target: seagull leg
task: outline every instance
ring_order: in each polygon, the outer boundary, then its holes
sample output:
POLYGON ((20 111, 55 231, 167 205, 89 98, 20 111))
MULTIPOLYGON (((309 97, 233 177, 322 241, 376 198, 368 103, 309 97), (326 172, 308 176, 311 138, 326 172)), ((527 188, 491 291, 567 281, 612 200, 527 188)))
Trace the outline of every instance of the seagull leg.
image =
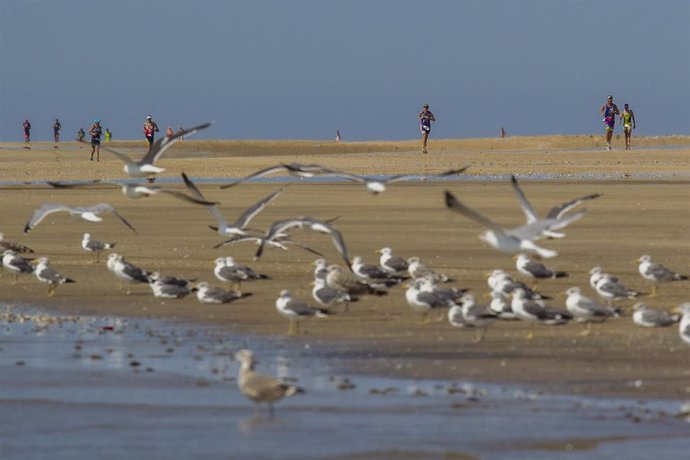
POLYGON ((100 260, 100 252, 98 251, 96 251, 96 258, 95 263, 98 264, 100 260))
POLYGON ((18 282, 18 277, 17 273, 14 273, 13 283, 11 284, 16 285, 18 282))
POLYGON ((49 284, 48 287, 48 295, 49 297, 53 297, 55 293, 55 287, 53 284, 49 284))
POLYGON ((473 341, 473 343, 480 343, 483 339, 483 333, 484 329, 482 328, 476 328, 475 331, 475 338, 473 341))
POLYGON ((591 332, 591 321, 586 321, 585 326, 585 330, 580 334, 583 336, 589 336, 591 332))
POLYGON ((534 323, 530 322, 530 330, 526 337, 529 341, 530 340, 534 339, 534 323))
POLYGON ((658 285, 656 284, 654 284, 652 288, 652 292, 648 295, 649 298, 653 298, 657 297, 658 293, 658 285))

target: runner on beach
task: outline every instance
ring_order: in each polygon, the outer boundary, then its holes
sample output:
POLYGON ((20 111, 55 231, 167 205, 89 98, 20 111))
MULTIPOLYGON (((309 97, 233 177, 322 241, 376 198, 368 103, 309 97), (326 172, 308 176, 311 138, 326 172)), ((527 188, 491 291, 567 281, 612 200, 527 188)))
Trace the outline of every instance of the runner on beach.
POLYGON ((24 137, 26 143, 30 142, 30 137, 31 125, 30 120, 26 119, 23 123, 24 137))
POLYGON ((422 133, 423 147, 422 153, 424 154, 428 153, 427 148, 427 142, 428 138, 431 128, 431 122, 436 120, 432 112, 430 112, 428 104, 424 104, 422 111, 418 115, 420 122, 420 132, 422 133))
POLYGON ((620 113, 617 105, 613 103, 613 96, 609 94, 605 103, 600 110, 600 114, 604 117, 603 121, 605 126, 606 149, 611 151, 611 141, 615 125, 615 117, 620 113))
POLYGON ((84 140, 86 134, 82 127, 81 126, 79 130, 77 133, 77 139, 80 143, 81 142, 84 140))
POLYGON ((59 120, 59 119, 56 118, 54 124, 53 123, 54 137, 54 143, 58 143, 60 139, 61 128, 61 124, 59 120))
POLYGON ((96 153, 96 161, 100 161, 100 146, 101 138, 103 130, 100 124, 100 119, 95 119, 94 124, 90 127, 89 132, 91 139, 91 144, 92 148, 90 161, 94 161, 94 153, 96 153))
POLYGON ((152 116, 148 115, 146 118, 144 125, 144 132, 149 148, 150 148, 154 141, 155 132, 159 132, 159 128, 155 121, 153 121, 152 116))
POLYGON ((626 150, 631 150, 631 142, 632 132, 636 127, 636 123, 634 113, 629 107, 629 104, 625 103, 624 106, 624 110, 620 117, 620 120, 623 124, 625 138, 626 150))

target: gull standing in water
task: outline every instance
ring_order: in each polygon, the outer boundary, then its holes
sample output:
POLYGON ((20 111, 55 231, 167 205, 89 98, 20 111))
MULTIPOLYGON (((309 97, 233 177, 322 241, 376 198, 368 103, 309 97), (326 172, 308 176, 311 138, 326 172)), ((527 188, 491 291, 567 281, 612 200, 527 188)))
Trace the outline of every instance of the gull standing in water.
POLYGON ((235 360, 241 363, 238 375, 238 386, 242 394, 256 403, 258 408, 258 404, 264 403, 268 404, 269 410, 269 417, 272 418, 274 413, 273 404, 285 397, 304 392, 304 390, 296 386, 285 383, 275 378, 255 372, 255 366, 256 362, 250 349, 242 349, 235 354, 235 360))
POLYGON ((164 172, 165 169, 155 166, 155 162, 173 145, 185 136, 191 135, 201 130, 208 128, 213 123, 206 123, 181 132, 177 132, 170 136, 165 136, 160 138, 153 143, 144 157, 138 161, 134 161, 128 156, 105 146, 101 146, 104 150, 118 157, 124 164, 123 171, 131 177, 144 177, 164 172))
POLYGON ((136 229, 120 214, 118 213, 112 205, 105 203, 101 203, 92 206, 84 207, 74 207, 61 204, 45 204, 35 211, 32 217, 26 224, 23 233, 27 233, 37 226, 47 215, 58 212, 68 212, 71 216, 80 218, 86 221, 93 222, 101 222, 102 218, 97 215, 106 212, 110 212, 120 219, 120 221, 137 234, 136 229))
POLYGON ((501 252, 508 253, 533 252, 545 258, 555 257, 558 252, 537 246, 533 241, 543 236, 545 231, 562 228, 584 216, 584 210, 574 214, 556 219, 550 218, 541 220, 510 230, 505 229, 476 211, 469 208, 456 199, 450 192, 446 191, 445 196, 446 206, 450 209, 463 215, 468 218, 489 228, 479 238, 501 252))
POLYGON ((107 249, 111 249, 115 247, 116 243, 107 243, 91 239, 91 235, 89 233, 85 233, 82 240, 81 244, 83 249, 88 252, 92 252, 96 254, 96 258, 94 263, 99 263, 100 253, 101 252, 107 249))
POLYGON ((49 266, 48 258, 44 257, 40 257, 34 271, 36 278, 41 282, 48 284, 48 294, 51 298, 54 295, 57 285, 68 283, 74 283, 75 281, 58 273, 49 266))
POLYGON ((594 300, 584 296, 579 287, 572 287, 563 293, 567 296, 566 301, 566 309, 572 314, 576 321, 586 323, 586 329, 582 335, 590 335, 591 322, 602 322, 611 317, 621 317, 621 310, 616 308, 600 304, 594 300))
MULTIPOLYGON (((533 207, 526 197, 519 185, 516 177, 511 174, 511 183, 517 196, 528 224, 539 221, 538 215, 533 207)), ((560 219, 569 211, 583 202, 600 197, 602 195, 598 194, 592 194, 568 201, 554 207, 548 212, 546 219, 560 219)), ((550 230, 545 230, 542 235, 551 238, 562 238, 566 235, 562 233, 557 233, 550 230)))
POLYGON ((330 316, 327 310, 312 307, 301 301, 293 299, 288 290, 281 291, 279 296, 275 303, 278 313, 289 320, 289 324, 288 335, 299 334, 299 323, 302 319, 313 317, 322 318, 330 316))
POLYGON ((651 295, 652 297, 657 295, 658 288, 658 284, 667 282, 688 280, 688 276, 677 273, 669 269, 662 264, 654 263, 650 255, 644 255, 635 261, 640 263, 638 269, 641 276, 645 279, 653 282, 654 283, 651 295))

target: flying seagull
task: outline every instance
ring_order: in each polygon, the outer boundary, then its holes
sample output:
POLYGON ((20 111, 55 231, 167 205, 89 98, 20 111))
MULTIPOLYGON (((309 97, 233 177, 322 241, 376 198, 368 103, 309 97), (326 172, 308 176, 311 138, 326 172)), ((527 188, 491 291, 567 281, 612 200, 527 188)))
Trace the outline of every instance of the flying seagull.
MULTIPOLYGON (((517 196, 524 214, 527 220, 527 225, 540 220, 540 218, 520 187, 517 178, 511 174, 511 183, 517 196)), ((583 202, 601 197, 599 193, 588 195, 569 201, 563 203, 552 208, 547 214, 546 219, 560 219, 569 211, 583 202)), ((566 234, 546 230, 542 235, 552 238, 563 238, 566 234)))
POLYGON ((135 233, 137 233, 136 229, 120 214, 117 212, 113 206, 107 203, 100 203, 95 205, 84 207, 76 207, 60 204, 45 204, 35 211, 33 217, 25 224, 24 233, 27 233, 37 226, 47 215, 58 212, 69 212, 71 216, 80 218, 90 222, 99 222, 103 219, 97 215, 106 212, 111 212, 117 217, 128 227, 135 233))
POLYGON ((342 175, 342 173, 317 164, 308 164, 292 163, 288 164, 282 163, 255 172, 235 182, 222 185, 220 189, 226 189, 255 178, 259 178, 278 173, 285 172, 292 176, 303 178, 310 178, 318 176, 329 177, 342 175))
POLYGON ((435 178, 452 176, 460 174, 466 170, 468 166, 461 167, 463 168, 449 170, 438 174, 420 174, 416 173, 396 175, 384 178, 378 178, 362 176, 354 174, 342 172, 337 172, 334 176, 351 181, 364 184, 368 192, 375 195, 386 191, 386 185, 398 182, 416 179, 421 180, 426 180, 430 178, 435 178))
MULTIPOLYGON (((246 228, 251 220, 277 198, 283 191, 283 189, 279 189, 258 201, 245 210, 235 222, 231 226, 226 220, 216 206, 211 205, 207 205, 207 209, 217 221, 218 226, 209 226, 212 230, 216 231, 222 236, 247 236, 246 228)), ((205 201, 205 198, 201 192, 185 173, 181 173, 187 187, 196 198, 205 201)))
POLYGON ((479 237, 484 241, 499 251, 507 253, 534 252, 545 258, 555 257, 558 252, 537 246, 533 241, 539 238, 548 230, 562 228, 584 216, 584 210, 577 213, 559 218, 550 218, 536 221, 514 229, 508 230, 477 212, 464 205, 450 192, 446 191, 445 196, 446 207, 471 219, 489 228, 479 237))
POLYGON ((336 229, 327 221, 321 221, 308 217, 299 217, 297 218, 287 219, 274 222, 263 238, 255 255, 255 259, 261 258, 264 246, 269 242, 272 241, 277 237, 284 234, 289 230, 293 228, 307 228, 313 231, 330 235, 335 247, 351 270, 351 264, 348 253, 347 247, 341 233, 336 229))
MULTIPOLYGON (((62 189, 96 187, 102 185, 108 185, 120 188, 121 192, 127 197, 131 199, 137 199, 161 193, 165 193, 180 199, 196 204, 210 206, 217 205, 217 202, 211 202, 188 195, 177 190, 152 185, 142 184, 134 182, 120 182, 95 180, 89 182, 79 183, 75 183, 48 181, 48 184, 55 188, 62 189)), ((186 176, 182 173, 184 178, 186 176)))
POLYGON ((160 138, 153 143, 146 154, 141 160, 137 161, 132 160, 129 156, 105 146, 100 146, 106 151, 118 157, 124 164, 123 171, 131 177, 144 177, 164 172, 166 170, 155 166, 155 162, 173 145, 185 136, 191 135, 201 130, 208 128, 213 123, 205 123, 183 131, 179 131, 170 136, 165 136, 160 138))

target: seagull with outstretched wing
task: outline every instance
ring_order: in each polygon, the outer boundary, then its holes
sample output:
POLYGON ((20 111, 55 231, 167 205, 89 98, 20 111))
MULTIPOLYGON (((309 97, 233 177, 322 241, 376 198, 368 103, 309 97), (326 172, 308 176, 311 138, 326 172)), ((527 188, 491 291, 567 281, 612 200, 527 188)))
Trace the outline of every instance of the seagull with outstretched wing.
POLYGON ((107 203, 100 203, 95 205, 84 207, 75 207, 62 204, 45 204, 36 210, 31 218, 26 224, 24 229, 24 233, 28 233, 34 228, 48 215, 58 212, 68 212, 71 216, 80 218, 90 222, 101 222, 102 218, 98 215, 105 212, 110 212, 120 219, 120 221, 137 234, 136 229, 120 214, 117 212, 113 206, 107 203))

